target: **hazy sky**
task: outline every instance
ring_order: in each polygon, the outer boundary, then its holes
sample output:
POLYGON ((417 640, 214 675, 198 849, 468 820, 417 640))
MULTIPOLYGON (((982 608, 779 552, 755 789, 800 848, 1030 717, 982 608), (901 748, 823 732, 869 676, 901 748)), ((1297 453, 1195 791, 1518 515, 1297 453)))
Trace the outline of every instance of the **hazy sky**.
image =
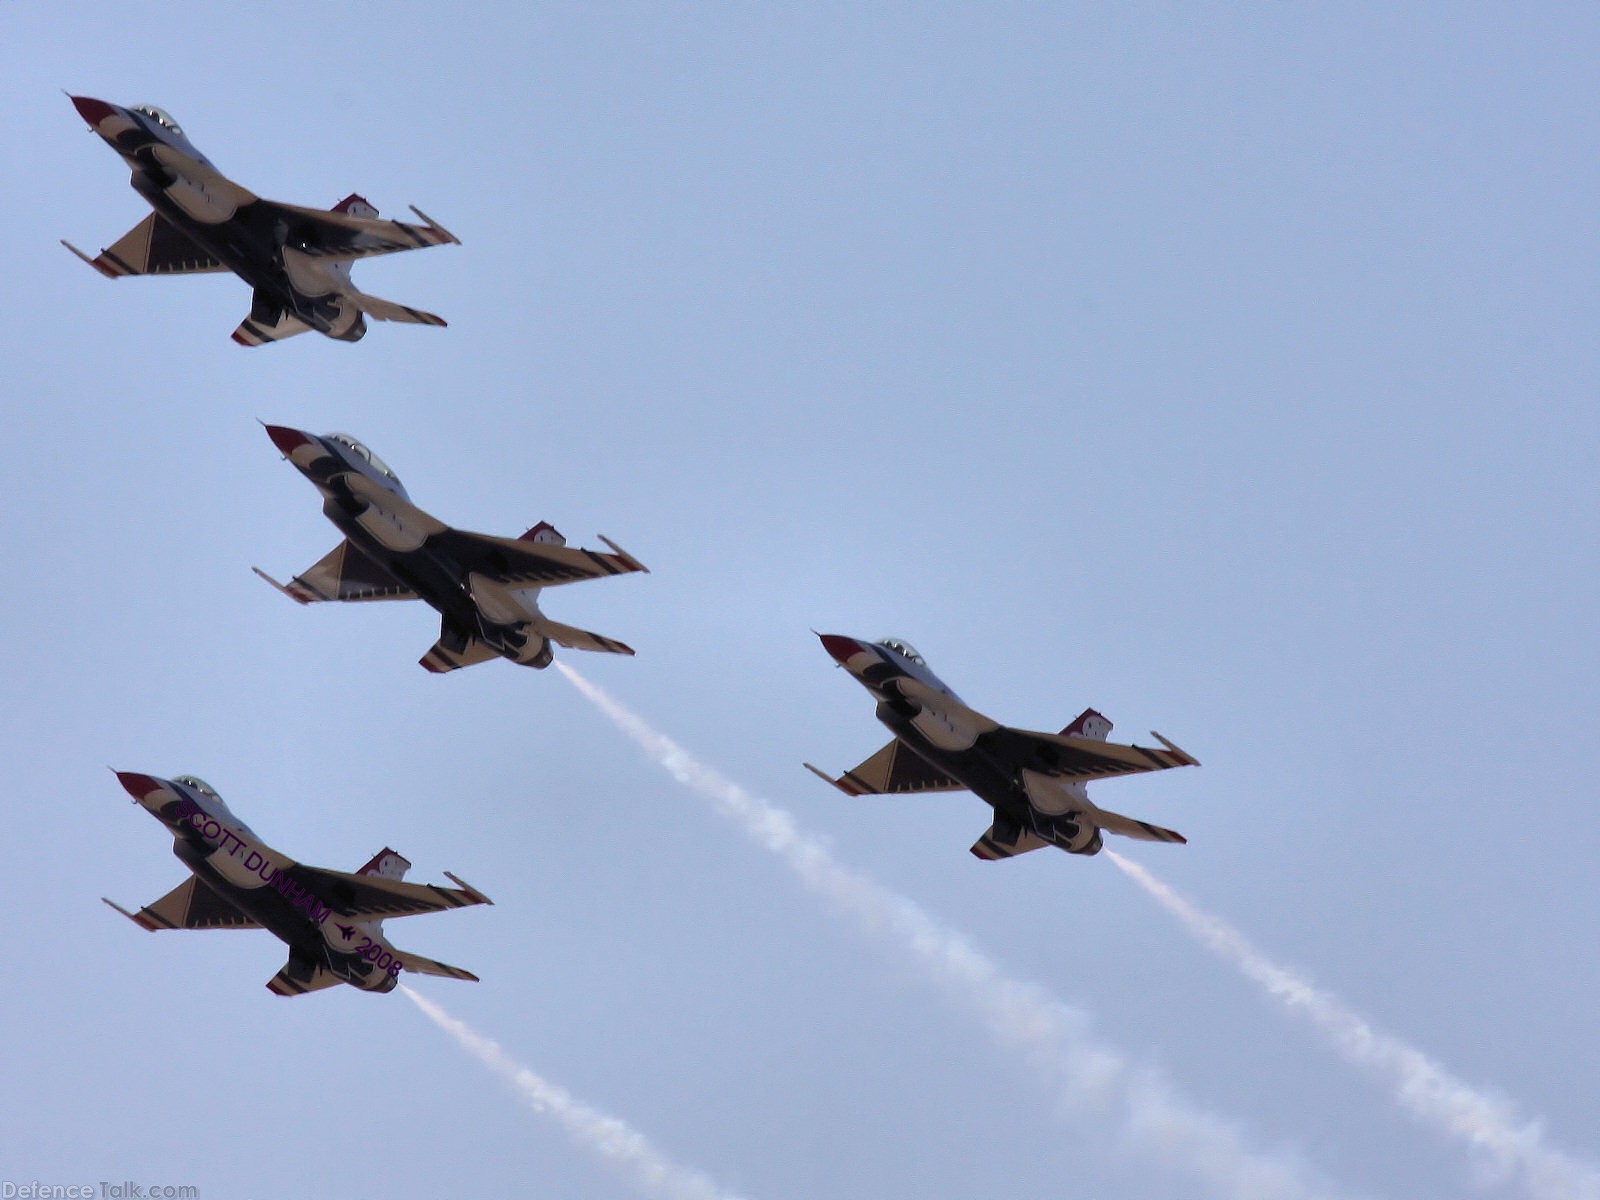
POLYGON ((0 5, 11 284, 0 296, 8 658, 0 750, 14 780, 0 1100, 0 1183, 195 1185, 203 1196, 1052 1198, 1594 1196, 1600 1159, 1600 880, 1592 769, 1597 691, 1600 92, 1600 14, 1590 5, 379 5, 288 4, 250 10, 173 5, 0 5), (560 673, 494 663, 435 678, 416 665, 438 625, 420 605, 295 606, 249 573, 304 570, 339 536, 256 421, 356 434, 444 521, 510 536, 545 518, 579 545, 609 534, 653 571, 549 592, 550 616, 630 642, 639 656, 560 655, 644 725, 631 737, 560 673), (265 197, 325 207, 358 190, 389 216, 418 204, 463 243, 356 265, 363 289, 444 315, 448 330, 376 324, 357 346, 309 336, 251 351, 229 341, 250 294, 233 276, 105 281, 57 245, 108 246, 149 211, 61 91, 166 107, 218 168, 265 197), (1110 844, 1202 912, 1236 971, 1107 857, 972 858, 989 811, 969 795, 845 799, 799 766, 850 767, 884 742, 869 701, 809 632, 909 638, 957 692, 1003 722, 1054 730, 1092 704, 1130 741, 1159 728, 1205 766, 1094 786, 1099 803, 1185 832, 1189 845, 1110 844), (159 827, 130 803, 106 768, 206 777, 266 841, 305 862, 351 870, 388 844, 427 882, 454 870, 497 905, 388 924, 395 944, 475 970, 484 982, 405 981, 479 1039, 474 1058, 400 994, 270 995, 285 949, 266 933, 145 934, 98 902, 150 903, 185 877, 159 827), (1566 1182, 1502 1177, 1396 1092, 1413 1051, 1579 1168, 1566 1182), (607 1116, 625 1121, 678 1176, 640 1159, 607 1116))

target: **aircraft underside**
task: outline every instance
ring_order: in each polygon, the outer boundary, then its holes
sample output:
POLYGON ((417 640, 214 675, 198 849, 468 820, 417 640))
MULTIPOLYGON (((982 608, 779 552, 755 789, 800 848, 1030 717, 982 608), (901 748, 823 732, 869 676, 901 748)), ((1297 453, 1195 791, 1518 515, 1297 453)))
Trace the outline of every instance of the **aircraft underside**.
POLYGON ((1014 777, 1011 771, 983 751, 981 738, 970 750, 947 752, 930 743, 915 720, 893 712, 886 714, 880 710, 880 718, 907 747, 940 771, 961 783, 994 809, 992 838, 1007 850, 1019 844, 1019 839, 1029 833, 1072 854, 1094 855, 1102 848, 1102 833, 1081 808, 1072 807, 1068 793, 1058 787, 1050 788, 1051 808, 1059 806, 1059 811, 1048 811, 1033 802, 1026 787, 1014 777))
POLYGON ((286 321, 339 340, 357 341, 367 332, 361 309, 339 291, 331 279, 318 288, 320 281, 308 276, 297 287, 285 266, 285 235, 272 207, 263 202, 246 205, 217 221, 196 217, 189 206, 179 203, 168 188, 136 185, 136 189, 163 218, 254 289, 248 323, 256 327, 258 340, 265 341, 283 336, 286 321))

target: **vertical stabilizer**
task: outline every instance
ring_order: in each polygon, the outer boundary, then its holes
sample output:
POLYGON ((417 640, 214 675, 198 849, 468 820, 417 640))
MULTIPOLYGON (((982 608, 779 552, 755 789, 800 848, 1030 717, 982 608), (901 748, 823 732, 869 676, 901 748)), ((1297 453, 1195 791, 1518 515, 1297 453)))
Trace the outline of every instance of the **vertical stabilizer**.
MULTIPOLYGON (((403 879, 407 871, 412 864, 397 852, 386 846, 354 874, 364 876, 375 876, 398 881, 403 879)), ((381 933, 383 918, 356 923, 359 928, 367 931, 375 940, 381 933)))
POLYGON ((374 875, 401 881, 412 864, 392 849, 386 847, 378 852, 370 861, 354 873, 370 877, 374 875))
POLYGON ((378 210, 365 198, 355 193, 353 193, 331 207, 330 211, 357 217, 376 218, 380 215, 378 210))
POLYGON ((1113 727, 1112 722, 1102 714, 1092 708, 1088 708, 1061 731, 1061 735, 1082 737, 1105 741, 1113 727))
POLYGON ((517 540, 557 546, 566 546, 566 539, 553 525, 545 521, 541 521, 521 535, 517 540))

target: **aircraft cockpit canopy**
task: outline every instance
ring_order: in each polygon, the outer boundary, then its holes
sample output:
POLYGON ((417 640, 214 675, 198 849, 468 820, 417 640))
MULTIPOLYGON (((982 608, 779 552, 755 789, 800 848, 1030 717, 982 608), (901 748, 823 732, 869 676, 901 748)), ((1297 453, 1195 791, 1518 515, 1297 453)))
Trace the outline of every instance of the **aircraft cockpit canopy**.
POLYGON ((207 798, 220 804, 224 803, 219 794, 206 782, 194 776, 181 775, 174 777, 174 781, 187 786, 199 792, 207 798))
POLYGON ((349 435, 341 433, 327 434, 328 440, 335 442, 347 448, 369 464, 380 474, 399 485, 400 480, 393 470, 378 456, 362 443, 349 435))
POLYGON ((891 650, 910 661, 919 665, 926 666, 926 661, 909 643, 901 639, 890 637, 882 638, 879 644, 891 650))
POLYGON ((164 128, 179 136, 183 136, 183 130, 171 116, 163 110, 153 105, 139 105, 134 107, 133 111, 143 114, 153 119, 164 128))

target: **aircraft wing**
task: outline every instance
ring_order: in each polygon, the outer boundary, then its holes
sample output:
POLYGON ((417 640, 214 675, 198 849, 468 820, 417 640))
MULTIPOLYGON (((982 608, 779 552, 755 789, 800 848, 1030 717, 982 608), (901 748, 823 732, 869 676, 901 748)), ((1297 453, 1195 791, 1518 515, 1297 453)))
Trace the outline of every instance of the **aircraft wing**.
POLYGON ((192 876, 183 883, 150 905, 144 907, 137 913, 131 913, 104 897, 104 902, 149 931, 172 929, 260 929, 259 924, 238 909, 196 877, 192 876))
POLYGON ((461 564, 466 570, 483 574, 509 586, 549 586, 631 572, 649 572, 645 566, 608 539, 601 538, 614 552, 608 553, 452 529, 436 535, 429 541, 461 564))
POLYGON ((807 762, 804 766, 846 794, 853 796, 865 794, 902 794, 922 792, 965 790, 966 786, 923 759, 896 738, 859 765, 834 779, 807 762))
POLYGON ((296 879, 341 913, 356 919, 381 919, 434 912, 467 906, 493 903, 487 897, 447 872, 447 876, 461 886, 454 888, 406 882, 375 875, 361 875, 319 868, 301 866, 296 868, 296 879))
POLYGON ((288 585, 280 584, 258 568, 252 568, 259 576, 301 604, 319 601, 405 600, 418 599, 416 593, 404 585, 377 562, 361 551, 346 539, 305 572, 294 577, 288 585))
POLYGON ((286 215, 302 234, 293 249, 312 258, 328 261, 352 261, 363 258, 449 243, 459 244, 459 239, 413 207, 426 224, 418 225, 375 217, 269 202, 271 207, 286 215))
POLYGON ((230 269, 157 213, 152 212, 119 240, 92 259, 67 242, 61 243, 109 278, 131 275, 149 275, 220 272, 230 269))
POLYGON ((985 735, 994 752, 1015 762, 1018 766, 1052 777, 1082 781, 1182 767, 1199 765, 1198 761, 1159 734, 1152 734, 1166 748, 1158 749, 1107 742, 1075 735, 1053 734, 1001 727, 985 735))

